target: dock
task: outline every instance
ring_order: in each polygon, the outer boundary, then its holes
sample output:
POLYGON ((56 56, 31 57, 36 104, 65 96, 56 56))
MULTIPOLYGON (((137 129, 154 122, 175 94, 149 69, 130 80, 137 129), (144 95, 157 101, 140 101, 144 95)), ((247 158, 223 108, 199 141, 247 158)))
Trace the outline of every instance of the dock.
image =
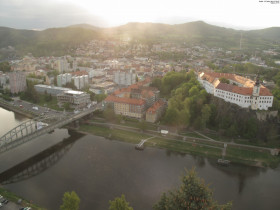
POLYGON ((138 143, 135 147, 135 149, 139 150, 143 150, 144 148, 144 143, 148 140, 154 138, 155 136, 145 139, 142 139, 139 144, 138 143))

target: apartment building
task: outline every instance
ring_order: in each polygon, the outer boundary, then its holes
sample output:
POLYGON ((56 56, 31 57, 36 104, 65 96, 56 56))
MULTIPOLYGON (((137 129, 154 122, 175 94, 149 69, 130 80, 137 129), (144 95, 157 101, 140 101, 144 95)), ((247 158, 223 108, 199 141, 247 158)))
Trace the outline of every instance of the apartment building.
POLYGON ((133 84, 136 83, 136 75, 133 71, 129 70, 131 71, 118 71, 114 72, 114 75, 113 80, 115 83, 119 85, 123 85, 128 86, 133 84))
POLYGON ((147 109, 146 114, 146 120, 147 122, 151 122, 153 123, 157 121, 162 115, 167 105, 167 103, 163 100, 158 100, 158 101, 154 103, 151 107, 147 109))
MULTIPOLYGON (((146 80, 148 81, 143 81, 129 86, 126 88, 124 88, 117 90, 111 95, 106 98, 105 101, 106 104, 112 104, 114 109, 115 114, 119 114, 124 116, 133 117, 139 119, 145 118, 146 110, 153 106, 157 101, 159 97, 159 91, 155 88, 146 86, 149 82, 151 80, 146 80)), ((158 115, 162 112, 157 112, 158 115)), ((158 119, 159 116, 154 117, 158 119)))
POLYGON ((57 75, 57 86, 60 87, 61 87, 67 84, 67 83, 71 83, 72 75, 69 73, 65 73, 67 74, 63 74, 57 75))
POLYGON ((9 74, 8 72, 9 80, 10 92, 13 94, 17 94, 17 93, 25 91, 27 86, 26 81, 26 77, 24 73, 25 72, 10 72, 9 74))
POLYGON ((75 87, 80 90, 81 89, 82 89, 88 86, 89 84, 89 80, 88 75, 83 75, 81 76, 76 76, 72 77, 72 78, 74 82, 75 87))

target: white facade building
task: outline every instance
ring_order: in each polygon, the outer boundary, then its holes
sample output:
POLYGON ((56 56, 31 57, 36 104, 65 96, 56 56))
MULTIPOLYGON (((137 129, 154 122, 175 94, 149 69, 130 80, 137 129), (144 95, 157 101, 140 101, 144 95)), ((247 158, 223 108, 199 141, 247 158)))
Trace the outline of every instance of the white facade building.
POLYGON ((81 75, 83 76, 78 76, 72 77, 72 78, 74 82, 75 87, 80 90, 81 89, 82 89, 88 86, 89 84, 89 76, 87 75, 81 75))
POLYGON ((118 72, 114 72, 114 82, 119 85, 124 85, 128 86, 133 84, 136 83, 136 74, 134 72, 130 71, 129 72, 123 71, 116 71, 118 72))
POLYGON ((68 73, 64 74, 61 74, 57 76, 57 86, 60 87, 61 87, 67 84, 68 83, 70 83, 72 78, 72 75, 68 73))
POLYGON ((243 108, 250 108, 253 110, 268 110, 269 107, 272 107, 273 101, 273 96, 269 90, 265 87, 260 84, 258 80, 254 83, 253 81, 237 75, 232 74, 210 73, 204 73, 204 72, 198 75, 198 80, 208 93, 212 94, 216 97, 220 98, 226 101, 237 105, 243 108), (218 79, 223 77, 229 80, 231 84, 221 83, 218 79))

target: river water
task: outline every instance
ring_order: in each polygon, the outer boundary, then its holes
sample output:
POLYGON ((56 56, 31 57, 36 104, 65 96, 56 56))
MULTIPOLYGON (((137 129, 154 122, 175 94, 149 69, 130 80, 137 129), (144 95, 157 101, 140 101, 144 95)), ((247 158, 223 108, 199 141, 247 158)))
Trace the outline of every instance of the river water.
MULTIPOLYGON (((80 210, 101 210, 108 209, 109 205, 108 201, 124 193, 127 200, 135 210, 147 210, 152 209, 153 204, 158 201, 162 193, 171 190, 180 185, 180 176, 184 175, 184 170, 195 167, 199 177, 204 179, 214 191, 214 198, 222 203, 233 200, 233 209, 260 209, 267 210, 280 209, 280 201, 279 197, 280 189, 280 168, 272 169, 251 167, 235 164, 225 167, 218 166, 215 160, 198 156, 180 154, 154 148, 147 148, 143 151, 134 150, 134 145, 106 139, 91 135, 84 135, 65 129, 57 129, 53 133, 47 134, 10 151, 0 154, 0 181, 3 187, 50 210, 57 210, 62 202, 62 197, 64 192, 73 190, 81 197, 80 210)), ((0 108, 0 136, 27 118, 0 108)))

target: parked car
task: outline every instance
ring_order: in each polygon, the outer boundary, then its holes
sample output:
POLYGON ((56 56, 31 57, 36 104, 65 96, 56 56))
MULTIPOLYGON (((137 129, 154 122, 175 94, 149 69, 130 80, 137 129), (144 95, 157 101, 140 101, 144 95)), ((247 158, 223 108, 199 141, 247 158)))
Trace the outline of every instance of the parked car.
POLYGON ((10 200, 6 199, 2 202, 2 204, 6 204, 10 202, 8 201, 10 200))
POLYGON ((23 207, 21 208, 19 209, 21 210, 31 210, 31 207, 23 207))

